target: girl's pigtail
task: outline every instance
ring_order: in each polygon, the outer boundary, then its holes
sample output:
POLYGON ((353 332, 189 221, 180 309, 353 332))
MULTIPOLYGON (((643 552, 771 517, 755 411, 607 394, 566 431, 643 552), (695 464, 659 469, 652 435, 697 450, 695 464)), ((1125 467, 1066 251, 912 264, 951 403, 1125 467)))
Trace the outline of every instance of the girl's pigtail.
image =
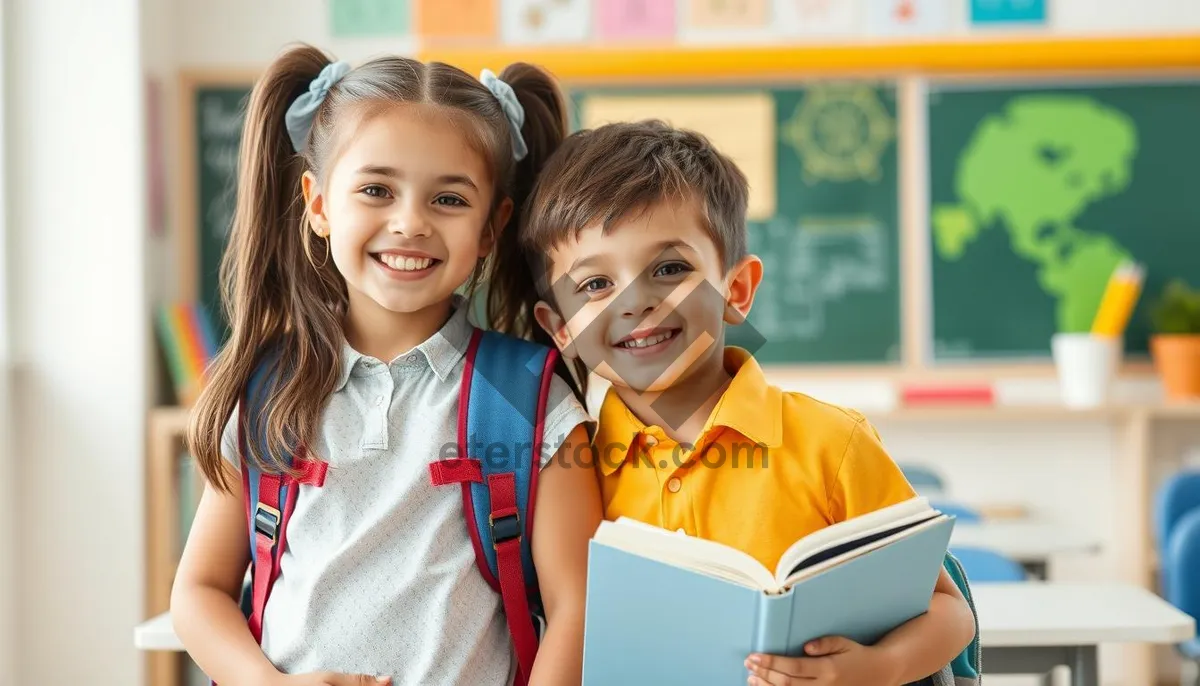
MULTIPOLYGON (((534 307, 549 284, 543 256, 526 254, 519 241, 519 228, 527 202, 537 179, 545 164, 562 143, 568 131, 566 103, 559 86, 549 74, 534 65, 516 62, 505 69, 498 77, 512 88, 524 111, 524 123, 521 131, 528 153, 517 163, 512 187, 513 215, 500 232, 495 247, 488 282, 488 318, 493 328, 553 347, 555 342, 534 320, 534 307)), ((587 371, 577 359, 568 370, 561 361, 560 368, 582 402, 586 387, 587 371)))
POLYGON ((307 161, 294 150, 285 125, 286 110, 330 61, 320 50, 304 45, 284 52, 264 73, 250 95, 240 146, 236 206, 228 244, 219 270, 223 310, 230 325, 230 337, 207 372, 208 383, 197 403, 188 432, 188 444, 209 482, 222 491, 228 491, 230 473, 222 457, 221 433, 266 349, 277 346, 283 367, 294 371, 274 399, 268 420, 268 455, 260 455, 252 440, 250 456, 264 471, 284 472, 286 445, 295 445, 295 439, 313 435, 320 411, 297 411, 298 385, 307 378, 307 386, 334 386, 338 360, 315 359, 330 354, 298 342, 314 340, 311 328, 339 331, 339 322, 327 306, 340 283, 332 264, 313 263, 312 255, 326 256, 326 245, 308 229, 300 189, 307 161))

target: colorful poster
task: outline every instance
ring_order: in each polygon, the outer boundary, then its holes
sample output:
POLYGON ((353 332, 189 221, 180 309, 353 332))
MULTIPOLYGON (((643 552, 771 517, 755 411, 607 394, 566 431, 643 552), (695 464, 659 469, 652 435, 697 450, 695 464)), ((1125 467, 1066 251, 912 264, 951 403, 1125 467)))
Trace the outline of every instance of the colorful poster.
POLYGON ((877 35, 934 35, 948 32, 950 28, 950 0, 868 0, 867 11, 867 20, 869 33, 877 35))
POLYGON ((602 40, 618 41, 627 40, 658 40, 664 42, 674 38, 676 27, 676 0, 600 0, 595 3, 597 30, 597 37, 602 40))
POLYGON ((848 35, 858 33, 861 25, 861 0, 774 0, 775 22, 783 35, 790 36, 815 35, 848 35))
POLYGON ((587 39, 591 22, 591 2, 587 0, 502 0, 501 13, 501 23, 502 35, 505 43, 515 45, 558 43, 581 43, 587 39))
POLYGON ((1046 0, 971 0, 971 23, 985 25, 1011 23, 1045 23, 1047 15, 1046 0))
POLYGON ((455 0, 451 2, 444 0, 417 0, 416 21, 420 37, 427 42, 449 42, 484 39, 495 40, 497 36, 497 0, 455 0))
POLYGON ((690 27, 708 29, 751 28, 766 27, 769 17, 769 0, 690 0, 687 22, 690 27))
POLYGON ((411 12, 409 0, 330 0, 331 32, 334 36, 387 36, 405 35, 409 33, 411 12))
POLYGON ((658 118, 675 126, 696 131, 707 137, 716 149, 732 158, 746 176, 749 183, 748 215, 751 220, 765 219, 774 215, 776 200, 776 160, 775 105, 770 93, 752 93, 724 95, 593 95, 585 99, 580 112, 581 127, 588 128, 611 122, 658 118))

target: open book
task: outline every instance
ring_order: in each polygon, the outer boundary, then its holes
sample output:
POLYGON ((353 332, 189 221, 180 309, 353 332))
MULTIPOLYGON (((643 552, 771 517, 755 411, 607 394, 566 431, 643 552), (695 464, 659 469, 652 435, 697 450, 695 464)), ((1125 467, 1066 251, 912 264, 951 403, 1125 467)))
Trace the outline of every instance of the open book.
POLYGON ((769 570, 751 556, 728 546, 624 518, 611 522, 602 522, 594 538, 595 542, 678 567, 689 569, 774 594, 782 592, 797 582, 876 549, 886 546, 928 528, 947 516, 930 507, 926 498, 913 499, 826 527, 796 541, 782 556, 775 570, 769 570))
POLYGON ((685 683, 694 686, 746 683, 743 661, 752 651, 778 655, 800 655, 806 642, 822 636, 839 635, 870 646, 896 627, 927 611, 949 544, 954 519, 930 507, 925 498, 914 499, 824 528, 793 543, 772 571, 751 556, 727 546, 626 519, 602 523, 590 543, 584 655, 584 686, 631 683, 685 683), (683 659, 667 659, 663 656, 687 656, 683 659))

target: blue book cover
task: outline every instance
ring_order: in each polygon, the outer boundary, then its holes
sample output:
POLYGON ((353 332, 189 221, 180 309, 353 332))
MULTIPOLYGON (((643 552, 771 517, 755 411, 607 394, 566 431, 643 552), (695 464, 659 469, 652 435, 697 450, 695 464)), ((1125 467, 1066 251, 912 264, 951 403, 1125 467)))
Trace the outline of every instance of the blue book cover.
POLYGON ((693 686, 745 684, 748 674, 743 661, 753 652, 799 656, 806 641, 836 634, 870 646, 898 626, 926 611, 949 544, 954 519, 930 509, 921 498, 813 533, 784 553, 778 570, 767 570, 754 559, 725 546, 625 520, 603 523, 590 545, 583 686, 613 686, 635 683, 685 683, 693 686))

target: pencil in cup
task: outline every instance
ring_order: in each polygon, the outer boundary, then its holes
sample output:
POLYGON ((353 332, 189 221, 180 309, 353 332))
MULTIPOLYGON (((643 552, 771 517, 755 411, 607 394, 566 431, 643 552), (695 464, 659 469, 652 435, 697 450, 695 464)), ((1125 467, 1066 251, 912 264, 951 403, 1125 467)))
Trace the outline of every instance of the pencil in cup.
POLYGON ((1136 263, 1127 261, 1122 263, 1115 269, 1108 282, 1094 321, 1091 332, 1095 335, 1118 337, 1124 333, 1140 294, 1144 278, 1144 268, 1136 263))

